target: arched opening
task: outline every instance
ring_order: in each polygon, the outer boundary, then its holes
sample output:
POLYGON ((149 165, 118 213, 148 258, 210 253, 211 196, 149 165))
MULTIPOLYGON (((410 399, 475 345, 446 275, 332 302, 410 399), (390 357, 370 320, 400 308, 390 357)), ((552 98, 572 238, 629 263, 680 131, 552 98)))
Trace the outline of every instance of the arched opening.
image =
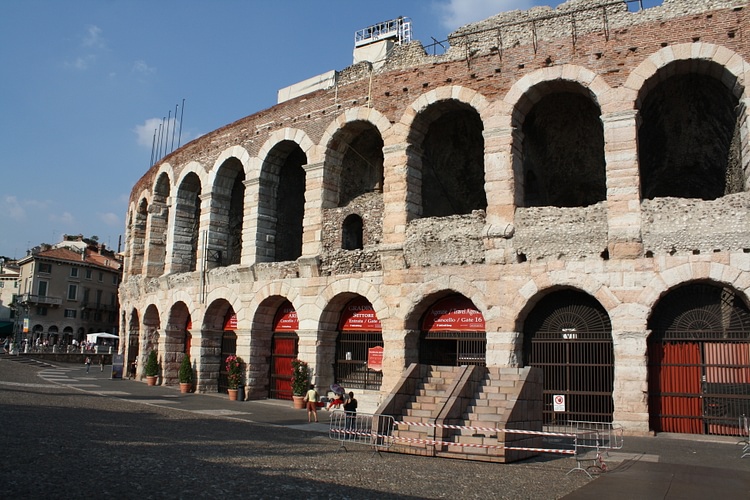
POLYGON ((419 360, 420 364, 447 366, 486 365, 486 336, 484 318, 482 314, 475 306, 471 300, 459 294, 453 294, 438 300, 429 307, 420 322, 421 328, 419 343, 419 360))
POLYGON ((191 172, 187 175, 178 188, 175 206, 175 224, 173 236, 172 272, 190 272, 196 270, 197 260, 197 253, 199 238, 199 232, 201 201, 201 187, 200 180, 196 174, 191 172))
POLYGON ((150 211, 148 237, 148 246, 146 253, 148 257, 147 268, 147 275, 151 277, 163 275, 166 257, 168 225, 169 219, 169 207, 168 202, 170 194, 170 181, 167 173, 162 173, 155 184, 151 209, 150 211))
POLYGON ((473 108, 457 101, 442 101, 431 105, 415 119, 410 140, 422 150, 420 191, 422 211, 422 217, 435 217, 470 214, 473 210, 486 210, 487 202, 484 186, 484 151, 483 124, 479 115, 473 108), (420 132, 424 135, 419 137, 420 132))
POLYGON ((305 171, 303 166, 307 164, 306 155, 294 141, 283 141, 272 149, 263 164, 260 179, 258 234, 256 242, 258 246, 258 260, 276 262, 296 260, 302 253, 302 241, 305 195, 305 171))
POLYGON ((131 375, 134 379, 136 375, 134 368, 135 369, 138 363, 136 361, 139 355, 140 339, 139 333, 140 331, 140 325, 138 313, 136 309, 133 309, 131 313, 128 327, 127 354, 127 365, 131 370, 131 375))
POLYGON ((358 296, 348 302, 341 313, 339 320, 334 369, 335 382, 347 389, 379 390, 382 382, 382 365, 376 366, 369 363, 372 349, 383 348, 382 326, 371 304, 365 297, 358 296))
POLYGON ((292 304, 287 299, 277 310, 273 320, 272 327, 273 333, 271 347, 270 386, 269 397, 273 399, 292 400, 292 389, 291 384, 292 362, 297 356, 299 339, 296 332, 299 328, 297 313, 292 304))
POLYGON ((606 182, 603 127, 598 106, 583 88, 576 84, 567 82, 556 82, 554 86, 547 84, 540 85, 538 90, 547 94, 534 104, 523 120, 523 177, 523 197, 522 206, 529 207, 539 206, 578 207, 593 205, 606 199, 606 182))
POLYGON ((145 250, 147 221, 148 219, 148 203, 145 198, 140 201, 135 217, 133 226, 131 232, 131 248, 130 275, 142 275, 145 250))
POLYGON ((656 432, 722 435, 740 436, 739 419, 742 415, 750 415, 750 310, 740 294, 728 287, 706 283, 691 283, 672 290, 659 300, 648 322, 648 328, 651 332, 648 339, 649 390, 648 395, 650 428, 656 432))
POLYGON ((523 355, 524 365, 538 367, 543 370, 543 421, 545 425, 560 424, 570 421, 613 422, 614 403, 612 395, 614 387, 614 351, 610 320, 606 311, 592 296, 576 290, 566 289, 552 292, 542 298, 530 312, 524 325, 524 346, 523 355), (565 403, 564 411, 555 411, 554 396, 563 396, 565 403))
POLYGON ((237 336, 236 332, 237 326, 237 318, 231 306, 225 315, 221 340, 220 370, 218 384, 218 392, 223 393, 227 393, 229 388, 228 379, 228 373, 226 365, 227 358, 232 355, 236 355, 237 347, 237 336))
POLYGON ((336 136, 344 147, 343 156, 341 160, 340 173, 338 207, 344 207, 361 195, 374 192, 382 193, 383 187, 383 141, 378 130, 371 123, 360 121, 347 124, 336 136))
POLYGON ((342 248, 345 250, 354 250, 363 248, 363 222, 361 217, 356 214, 351 214, 344 220, 342 230, 342 248))
POLYGON ((163 381, 164 385, 175 385, 179 383, 178 377, 180 364, 184 355, 189 353, 189 349, 191 341, 191 335, 188 329, 192 326, 191 321, 191 316, 186 304, 180 301, 174 304, 171 308, 167 325, 165 329, 164 350, 163 373, 163 381))
POLYGON ((211 218, 211 236, 208 241, 208 254, 206 258, 210 267, 239 264, 242 250, 242 233, 244 213, 245 177, 242 163, 236 158, 228 158, 219 168, 213 188, 211 218))
POLYGON ((638 134, 641 198, 674 197, 713 200, 728 194, 744 191, 745 182, 743 169, 740 127, 742 109, 738 99, 722 81, 708 74, 690 73, 692 63, 685 61, 672 62, 670 73, 677 73, 656 84, 643 99, 640 108, 641 125, 638 134))

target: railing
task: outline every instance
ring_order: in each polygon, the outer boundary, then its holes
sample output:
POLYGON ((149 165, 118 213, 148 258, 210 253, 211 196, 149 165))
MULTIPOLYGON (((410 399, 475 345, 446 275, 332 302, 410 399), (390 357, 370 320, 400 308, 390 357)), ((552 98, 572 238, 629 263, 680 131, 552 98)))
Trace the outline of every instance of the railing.
POLYGON ((47 296, 28 294, 23 294, 18 296, 18 302, 22 304, 24 303, 31 304, 40 304, 47 305, 58 306, 62 304, 62 298, 58 297, 47 296))

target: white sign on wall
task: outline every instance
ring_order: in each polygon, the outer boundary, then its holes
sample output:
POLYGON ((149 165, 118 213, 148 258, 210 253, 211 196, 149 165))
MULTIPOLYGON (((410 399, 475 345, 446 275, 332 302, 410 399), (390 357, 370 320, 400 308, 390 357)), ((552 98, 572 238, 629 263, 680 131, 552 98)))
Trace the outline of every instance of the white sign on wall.
POLYGON ((553 395, 553 410, 556 412, 564 412, 565 410, 565 396, 563 395, 553 395))

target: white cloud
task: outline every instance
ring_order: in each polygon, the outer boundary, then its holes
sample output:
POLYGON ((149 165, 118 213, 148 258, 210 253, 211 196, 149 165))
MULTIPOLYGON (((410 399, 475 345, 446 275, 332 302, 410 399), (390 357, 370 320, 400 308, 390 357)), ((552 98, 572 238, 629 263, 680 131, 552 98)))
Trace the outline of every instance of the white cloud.
MULTIPOLYGON (((136 135, 137 145, 147 148, 157 147, 161 136, 162 144, 168 144, 168 147, 161 149, 171 150, 172 136, 174 130, 179 129, 180 124, 173 116, 169 119, 165 118, 153 118, 147 119, 142 125, 138 125, 133 129, 136 135)), ((177 144, 175 138, 175 149, 177 144)))
POLYGON ((482 20, 502 12, 514 10, 525 10, 537 5, 547 5, 554 2, 547 0, 448 0, 446 4, 438 5, 438 10, 442 11, 441 20, 441 24, 450 31, 452 31, 461 26, 482 20))
POLYGON ((133 65, 132 71, 135 73, 141 73, 139 74, 149 75, 157 72, 155 67, 148 66, 146 62, 142 60, 137 60, 133 65))
POLYGON ((49 219, 51 221, 71 226, 75 222, 75 218, 71 213, 67 212, 63 212, 59 214, 54 213, 50 214, 49 219))
POLYGON ((11 219, 17 221, 21 221, 25 219, 26 213, 23 207, 15 196, 7 196, 3 199, 2 206, 2 214, 6 215, 11 219))
POLYGON ((119 227, 121 225, 121 221, 119 216, 111 212, 103 213, 98 214, 99 219, 105 224, 109 226, 115 226, 119 227))
POLYGON ((103 49, 107 47, 102 36, 102 31, 98 26, 92 25, 87 27, 87 31, 82 40, 82 45, 85 47, 91 47, 99 49, 103 49))

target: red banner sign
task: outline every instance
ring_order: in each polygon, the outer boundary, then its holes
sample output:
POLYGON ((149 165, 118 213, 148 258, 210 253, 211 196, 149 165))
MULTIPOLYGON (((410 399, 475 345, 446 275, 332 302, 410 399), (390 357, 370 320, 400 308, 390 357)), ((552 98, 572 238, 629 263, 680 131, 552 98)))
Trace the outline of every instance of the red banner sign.
POLYGON ((237 329, 237 318, 235 313, 232 313, 227 315, 225 319, 224 327, 224 331, 233 331, 237 329))
POLYGON ((287 301, 279 307, 273 322, 273 332, 284 331, 295 331, 299 329, 297 312, 289 301, 287 301))
POLYGON ((382 332, 382 327, 370 302, 365 297, 358 297, 349 302, 345 307, 340 320, 339 327, 339 331, 359 331, 382 332))
POLYGON ((469 332, 485 332, 485 322, 482 314, 468 298, 460 296, 453 296, 441 300, 435 303, 427 312, 423 320, 422 331, 446 331, 469 332))
POLYGON ((368 357, 367 364, 368 368, 377 371, 382 371, 383 356, 384 348, 381 346, 377 346, 368 349, 368 357))

